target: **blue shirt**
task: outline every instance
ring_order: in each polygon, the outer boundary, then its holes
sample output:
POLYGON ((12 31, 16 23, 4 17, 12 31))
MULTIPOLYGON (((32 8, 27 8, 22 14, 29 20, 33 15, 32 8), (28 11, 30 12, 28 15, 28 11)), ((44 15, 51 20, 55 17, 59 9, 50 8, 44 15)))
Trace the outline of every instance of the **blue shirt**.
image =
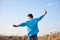
POLYGON ((28 34, 28 36, 32 36, 38 33, 39 31, 38 26, 38 22, 44 17, 42 16, 38 17, 40 18, 33 18, 30 20, 20 24, 20 26, 24 26, 22 27, 27 26, 28 34))

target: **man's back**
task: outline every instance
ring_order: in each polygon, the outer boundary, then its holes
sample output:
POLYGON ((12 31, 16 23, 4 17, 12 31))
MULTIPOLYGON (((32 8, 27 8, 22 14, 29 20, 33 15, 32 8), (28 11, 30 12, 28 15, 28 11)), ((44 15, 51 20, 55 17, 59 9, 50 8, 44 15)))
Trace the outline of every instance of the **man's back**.
POLYGON ((26 24, 28 31, 28 35, 31 36, 38 33, 39 32, 38 27, 38 23, 37 18, 33 19, 34 18, 30 19, 30 20, 26 22, 26 24))
POLYGON ((23 26, 27 26, 28 32, 28 36, 31 36, 37 34, 39 31, 38 27, 38 23, 44 16, 43 15, 38 18, 31 18, 30 20, 25 23, 22 24, 26 24, 23 26))

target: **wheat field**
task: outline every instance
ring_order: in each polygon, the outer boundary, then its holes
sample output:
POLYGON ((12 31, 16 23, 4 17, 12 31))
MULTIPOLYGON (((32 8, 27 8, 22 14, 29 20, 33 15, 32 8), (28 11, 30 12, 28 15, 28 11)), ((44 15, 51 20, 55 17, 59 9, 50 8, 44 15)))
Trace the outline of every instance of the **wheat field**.
MULTIPOLYGON (((38 36, 38 40, 60 40, 60 33, 58 32, 56 33, 52 33, 42 36, 38 36)), ((26 36, 8 36, 0 35, 0 40, 28 40, 28 37, 26 36)))

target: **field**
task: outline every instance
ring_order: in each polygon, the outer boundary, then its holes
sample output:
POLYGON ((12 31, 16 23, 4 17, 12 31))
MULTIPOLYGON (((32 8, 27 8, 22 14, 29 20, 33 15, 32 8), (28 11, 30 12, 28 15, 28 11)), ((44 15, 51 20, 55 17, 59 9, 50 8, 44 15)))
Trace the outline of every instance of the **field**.
MULTIPOLYGON (((56 33, 52 33, 42 36, 38 36, 38 39, 41 40, 60 40, 60 33, 58 32, 56 33)), ((28 40, 28 37, 26 36, 6 36, 0 35, 0 40, 28 40)))

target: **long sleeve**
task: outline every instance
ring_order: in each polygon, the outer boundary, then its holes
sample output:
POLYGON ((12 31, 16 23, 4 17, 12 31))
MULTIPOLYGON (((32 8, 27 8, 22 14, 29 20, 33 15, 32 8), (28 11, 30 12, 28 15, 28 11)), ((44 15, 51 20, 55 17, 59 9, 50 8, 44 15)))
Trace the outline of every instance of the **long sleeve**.
POLYGON ((38 18, 37 17, 37 22, 41 20, 44 16, 43 15, 41 16, 38 18))
POLYGON ((45 10, 43 15, 36 19, 38 20, 36 21, 40 21, 47 13, 47 11, 45 10))
POLYGON ((18 26, 26 26, 26 21, 25 23, 22 23, 18 26))

